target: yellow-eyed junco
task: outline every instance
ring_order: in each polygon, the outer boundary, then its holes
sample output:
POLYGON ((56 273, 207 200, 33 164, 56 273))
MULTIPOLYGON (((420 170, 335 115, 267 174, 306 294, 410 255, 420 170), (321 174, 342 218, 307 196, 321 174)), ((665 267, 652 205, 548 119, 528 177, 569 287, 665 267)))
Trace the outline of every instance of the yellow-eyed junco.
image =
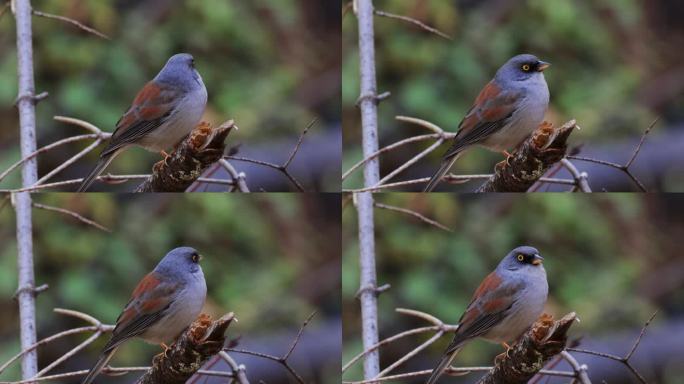
POLYGON ((543 259, 536 248, 528 246, 522 246, 514 249, 507 254, 492 273, 486 277, 475 292, 470 303, 459 320, 459 327, 437 366, 425 384, 434 384, 462 347, 471 340, 479 337, 494 342, 503 343, 517 340, 534 322, 542 313, 548 294, 548 286, 545 269, 542 265, 543 259))
POLYGON ((139 337, 148 342, 159 344, 173 340, 197 318, 204 304, 207 290, 203 272, 199 264, 201 257, 194 248, 180 247, 172 250, 160 261, 153 271, 146 275, 139 283, 133 292, 130 300, 118 318, 111 338, 105 346, 97 362, 82 382, 82 384, 90 384, 108 362, 121 344, 133 337, 139 337))
POLYGON ((200 75, 195 68, 193 56, 184 52, 172 56, 156 77, 145 85, 136 96, 128 110, 119 120, 108 144, 101 154, 96 166, 83 181, 77 191, 82 192, 86 190, 120 152, 132 145, 140 146, 152 151, 160 152, 177 144, 189 133, 193 130, 203 115, 207 100, 207 91, 200 75))
POLYGON ((518 146, 535 130, 542 121, 549 102, 549 90, 542 72, 551 64, 539 60, 535 55, 523 54, 513 57, 500 67, 495 76, 481 91, 470 109, 459 125, 459 129, 451 146, 444 155, 440 167, 425 187, 424 192, 432 191, 464 150, 474 145, 479 145, 494 151, 504 151, 518 146))

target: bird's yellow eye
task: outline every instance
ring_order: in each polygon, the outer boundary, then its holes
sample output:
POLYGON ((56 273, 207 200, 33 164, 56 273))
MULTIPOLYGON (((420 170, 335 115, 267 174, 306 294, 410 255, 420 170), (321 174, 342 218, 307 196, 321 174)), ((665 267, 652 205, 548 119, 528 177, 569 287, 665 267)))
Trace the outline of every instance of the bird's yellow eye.
POLYGON ((192 255, 192 260, 194 263, 198 263, 200 261, 201 257, 199 254, 196 253, 192 255))
POLYGON ((525 259, 524 255, 520 254, 517 255, 517 260, 521 262, 525 259))
POLYGON ((522 70, 526 72, 530 70, 531 68, 529 64, 525 64, 521 66, 522 70))

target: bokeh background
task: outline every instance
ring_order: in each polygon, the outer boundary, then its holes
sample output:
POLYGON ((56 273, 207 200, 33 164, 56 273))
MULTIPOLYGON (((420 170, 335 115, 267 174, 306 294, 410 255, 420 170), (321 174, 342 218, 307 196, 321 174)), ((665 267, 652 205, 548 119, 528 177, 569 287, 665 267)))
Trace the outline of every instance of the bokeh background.
MULTIPOLYGON (((379 139, 381 147, 411 136, 428 133, 426 129, 394 120, 395 115, 406 115, 430 121, 453 133, 479 92, 504 62, 517 53, 532 53, 553 64, 545 73, 551 94, 550 109, 545 119, 557 125, 575 118, 582 129, 572 134, 570 144, 582 147, 580 154, 623 164, 627 161, 643 132, 657 116, 660 120, 649 137, 633 170, 650 190, 684 191, 684 153, 680 150, 684 145, 684 29, 680 15, 684 13, 684 3, 679 0, 561 0, 557 1, 535 0, 379 0, 374 2, 377 9, 414 18, 435 27, 453 37, 450 41, 403 22, 382 17, 375 17, 377 75, 379 92, 391 91, 392 96, 381 103, 379 109, 379 139)), ((360 119, 355 103, 359 95, 357 22, 350 11, 343 19, 343 167, 345 171, 362 158, 360 119)), ((578 168, 587 171, 593 190, 625 191, 636 188, 621 172, 602 166, 577 161, 578 168)), ((502 155, 482 149, 473 149, 463 156, 452 169, 457 174, 491 173, 495 163, 502 160, 502 155)), ((386 175, 433 142, 408 145, 381 157, 381 173, 386 175)), ((446 144, 394 180, 398 181, 430 176, 435 171, 446 148, 446 144)), ((441 190, 472 191, 480 184, 474 181, 460 186, 442 186, 441 190)), ((345 189, 359 187, 362 183, 360 171, 344 182, 345 189)))
MULTIPOLYGON (((381 339, 403 331, 427 325, 424 321, 396 313, 394 308, 409 308, 430 313, 450 324, 456 323, 478 285, 508 251, 519 245, 527 244, 537 247, 544 257, 550 288, 546 311, 558 318, 574 310, 582 321, 572 326, 570 336, 580 342, 580 347, 625 356, 646 321, 657 309, 657 313, 632 361, 649 383, 679 384, 684 374, 684 257, 681 251, 681 240, 684 235, 684 196, 673 194, 661 195, 615 194, 606 197, 561 194, 511 195, 394 194, 377 195, 377 202, 412 209, 453 228, 452 234, 402 214, 381 209, 375 209, 376 256, 378 284, 391 284, 391 288, 379 296, 379 330, 381 339)), ((347 362, 362 350, 360 332, 360 311, 355 295, 359 287, 357 225, 355 211, 349 207, 343 210, 343 363, 347 362)), ((636 383, 626 368, 610 360, 574 354, 580 363, 586 363, 592 382, 636 383)), ((502 350, 501 346, 475 340, 462 350, 455 361, 456 366, 487 366, 502 350)), ((452 337, 445 336, 398 369, 395 373, 418 371, 434 367, 452 337)), ((385 367, 428 339, 432 334, 406 337, 381 349, 381 366, 385 367)), ((474 383, 481 375, 473 374, 461 378, 443 379, 451 383, 474 383)), ((360 363, 343 376, 344 381, 362 378, 360 363)), ((422 383, 426 376, 412 381, 403 382, 422 383)), ((556 369, 568 369, 560 364, 556 369)))
MULTIPOLYGON (((38 92, 47 91, 51 96, 39 104, 37 110, 37 136, 39 147, 72 135, 85 133, 82 129, 53 121, 53 115, 64 115, 86 120, 106 131, 112 131, 116 122, 142 86, 156 75, 170 56, 178 52, 191 52, 208 90, 209 98, 204 120, 216 124, 233 118, 241 130, 231 133, 227 142, 230 147, 240 145, 240 155, 278 163, 284 162, 302 130, 314 119, 319 119, 307 136, 291 170, 308 190, 338 191, 341 158, 340 109, 340 1, 295 0, 275 1, 209 0, 205 1, 145 0, 41 0, 32 5, 38 10, 69 17, 109 35, 112 41, 104 40, 63 22, 33 17, 35 78, 38 92)), ((19 160, 17 111, 13 104, 17 96, 15 25, 12 14, 6 13, 0 21, 0 170, 19 160)), ((246 172, 248 183, 253 190, 286 191, 293 188, 282 175, 272 169, 235 162, 236 169, 246 172)), ((114 174, 147 173, 160 156, 135 148, 115 160, 108 171, 114 174)), ((39 174, 44 174, 90 143, 82 142, 42 155, 39 160, 39 174)), ((58 175, 57 180, 83 177, 95 163, 101 148, 58 175)), ((136 185, 132 182, 124 185, 96 185, 96 190, 127 191, 136 185)), ((15 188, 19 183, 18 173, 0 185, 15 188)))
MULTIPOLYGON (((72 309, 88 313, 108 324, 113 324, 138 281, 155 266, 168 250, 181 245, 194 246, 204 257, 202 264, 208 287, 208 296, 204 311, 216 318, 233 310, 240 321, 229 326, 228 337, 239 341, 238 348, 279 355, 287 351, 302 323, 314 311, 318 312, 305 330, 290 362, 308 382, 339 384, 339 364, 341 353, 340 296, 340 207, 337 195, 273 194, 258 196, 206 194, 172 194, 141 196, 106 194, 54 194, 34 195, 35 202, 70 209, 109 227, 113 233, 103 232, 62 214, 34 209, 34 249, 36 282, 51 287, 37 297, 37 332, 40 339, 64 330, 85 325, 83 321, 53 313, 55 307, 72 309)), ((0 365, 19 351, 19 322, 17 304, 12 298, 17 286, 14 211, 6 203, 0 214, 0 308, 0 365)), ((251 382, 285 383, 294 382, 280 365, 267 360, 232 353, 235 360, 246 365, 251 382)), ((160 347, 133 340, 119 349, 113 361, 114 366, 148 365, 160 347)), ((102 338, 57 368, 55 373, 89 369, 94 363, 107 338, 102 338)), ((64 338, 40 348, 39 363, 42 368, 91 335, 82 334, 64 338)), ((97 379, 103 383, 132 383, 139 375, 135 373, 120 377, 97 379)), ((0 374, 0 381, 19 380, 19 363, 0 374)), ((199 383, 226 382, 224 378, 203 381, 199 383)), ((64 383, 80 382, 79 378, 55 382, 64 383)), ((219 364, 215 369, 226 369, 219 364)))

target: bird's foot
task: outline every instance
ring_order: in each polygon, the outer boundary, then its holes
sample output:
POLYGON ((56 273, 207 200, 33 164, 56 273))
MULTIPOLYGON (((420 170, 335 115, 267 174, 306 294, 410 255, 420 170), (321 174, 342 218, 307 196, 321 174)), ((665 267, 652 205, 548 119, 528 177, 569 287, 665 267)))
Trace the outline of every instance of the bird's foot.
POLYGON ((501 343, 501 345, 505 350, 506 351, 496 356, 494 360, 495 364, 497 364, 508 355, 508 353, 512 348, 511 346, 504 342, 501 343))

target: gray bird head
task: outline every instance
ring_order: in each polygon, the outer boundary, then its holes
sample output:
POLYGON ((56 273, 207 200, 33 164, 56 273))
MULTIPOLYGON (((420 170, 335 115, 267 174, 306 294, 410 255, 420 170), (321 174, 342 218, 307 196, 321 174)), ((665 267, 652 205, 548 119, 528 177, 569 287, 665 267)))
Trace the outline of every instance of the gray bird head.
POLYGON ((529 54, 522 54, 513 57, 500 67, 495 76, 496 80, 501 82, 512 81, 525 81, 529 79, 539 78, 543 78, 543 71, 551 65, 549 63, 539 60, 536 56, 529 54))
POLYGON ((528 246, 520 246, 509 252, 500 263, 497 269, 516 270, 530 268, 542 268, 543 257, 541 256, 536 248, 528 246))
POLYGON ((159 263, 156 267, 155 271, 165 274, 182 277, 186 277, 190 275, 194 275, 198 273, 202 273, 199 263, 202 258, 194 248, 188 247, 179 247, 170 251, 159 263))
POLYGON ((195 69, 193 56, 187 53, 181 53, 171 56, 165 65, 154 79, 154 81, 168 84, 190 90, 202 85, 201 77, 196 69, 195 69))

